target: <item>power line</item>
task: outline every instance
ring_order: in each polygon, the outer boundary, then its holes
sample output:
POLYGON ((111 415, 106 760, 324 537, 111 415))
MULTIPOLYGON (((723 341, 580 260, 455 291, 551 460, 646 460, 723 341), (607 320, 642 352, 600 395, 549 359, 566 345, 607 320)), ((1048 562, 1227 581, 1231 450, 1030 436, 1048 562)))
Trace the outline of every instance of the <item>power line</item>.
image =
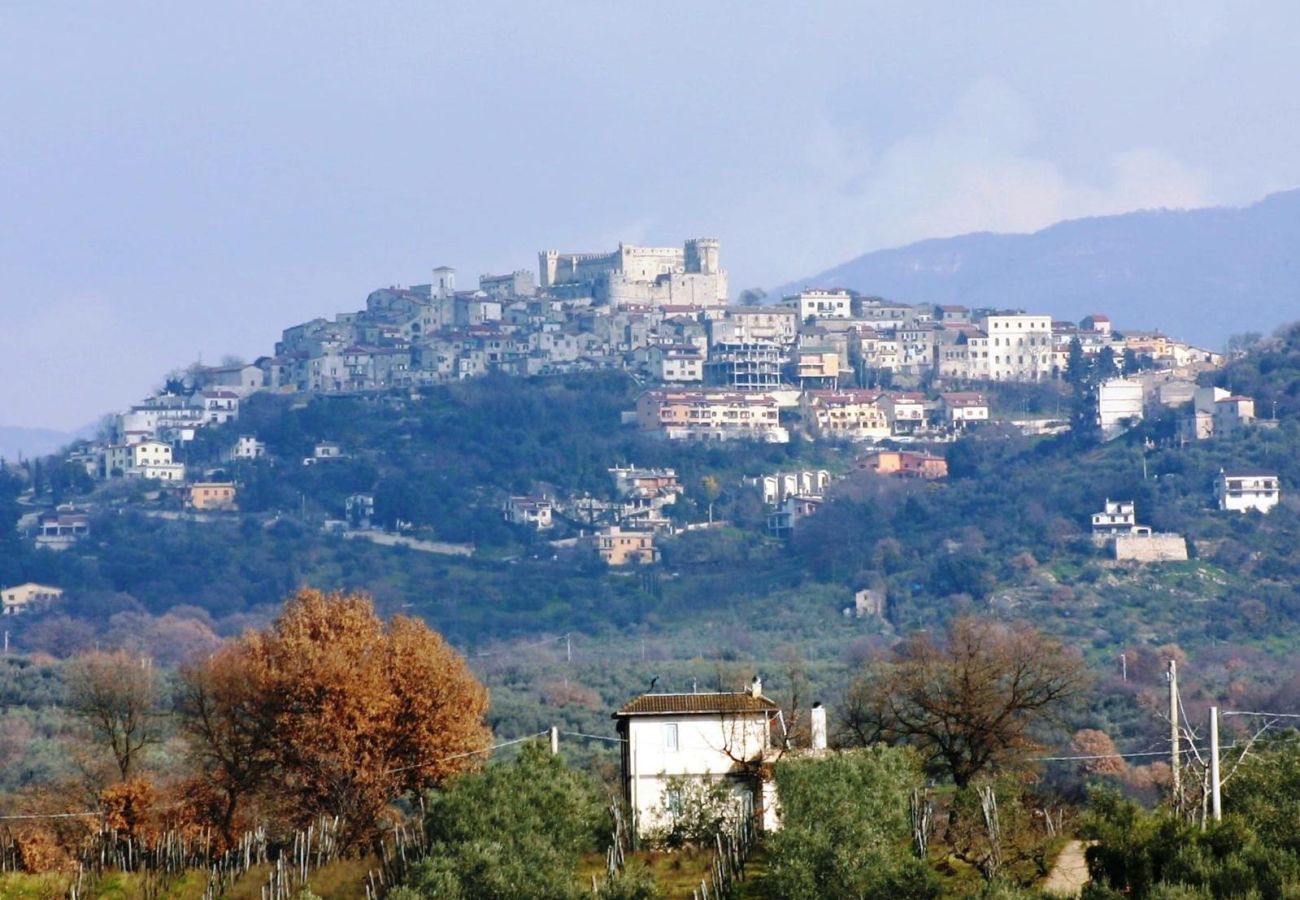
POLYGON ((526 644, 513 646, 496 650, 481 652, 470 655, 469 658, 478 658, 489 657, 513 653, 523 650, 545 646, 569 639, 572 633, 566 633, 557 637, 541 640, 526 644))
POLYGON ((1168 754, 1168 750, 1158 750, 1127 753, 1043 757, 1032 758, 1027 761, 1036 762, 1077 761, 1130 758, 1156 756, 1164 756, 1168 754))
POLYGON ((616 737, 604 736, 579 732, 561 731, 560 734, 617 743, 626 743, 627 739, 616 737))
POLYGON ((58 818, 87 817, 98 817, 102 814, 97 811, 89 811, 87 812, 32 814, 0 815, 0 820, 24 820, 58 818))
POLYGON ((1257 711, 1221 711, 1220 716, 1252 716, 1272 718, 1277 718, 1300 719, 1300 714, 1292 713, 1261 712, 1257 711))
POLYGON ((538 738, 549 733, 548 730, 492 745, 482 749, 455 754, 430 760, 417 764, 409 765, 385 770, 384 774, 388 774, 415 769, 423 768, 441 762, 464 758, 477 755, 486 754, 498 749, 538 738))

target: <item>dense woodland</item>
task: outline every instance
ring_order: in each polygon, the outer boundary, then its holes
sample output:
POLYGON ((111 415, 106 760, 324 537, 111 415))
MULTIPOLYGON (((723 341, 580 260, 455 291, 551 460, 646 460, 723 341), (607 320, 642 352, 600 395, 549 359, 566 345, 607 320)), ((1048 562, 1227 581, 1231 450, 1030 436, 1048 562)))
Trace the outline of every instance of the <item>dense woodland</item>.
MULTIPOLYGON (((85 781, 86 759, 68 748, 93 741, 69 700, 94 653, 148 655, 156 669, 156 728, 144 753, 153 772, 187 757, 186 672, 248 629, 266 632, 301 586, 369 593, 380 616, 418 616, 465 654, 471 675, 491 692, 482 721, 497 742, 535 734, 553 725, 572 733, 607 734, 609 712, 657 678, 666 690, 734 688, 758 671, 795 721, 814 698, 827 702, 839 744, 901 744, 897 760, 878 749, 805 777, 798 761, 782 776, 791 796, 868 783, 893 805, 863 818, 821 822, 792 798, 788 832, 764 850, 775 896, 932 896, 969 890, 1017 892, 1043 875, 1060 837, 1025 825, 1023 845, 997 866, 980 854, 980 831, 943 833, 943 861, 919 864, 905 815, 912 790, 930 790, 951 821, 980 819, 972 779, 936 771, 913 742, 872 719, 866 684, 901 663, 899 636, 946 633, 966 615, 997 623, 1029 622, 1077 652, 1090 680, 1047 719, 1026 724, 1024 741, 1058 755, 1145 751, 1165 740, 1163 670, 1169 657, 1180 664, 1187 718, 1201 725, 1208 705, 1300 712, 1300 671, 1290 654, 1300 631, 1300 549, 1297 545, 1300 425, 1300 328, 1263 340, 1215 376, 1218 383, 1256 398, 1258 412, 1277 426, 1185 445, 1176 440, 1173 410, 1104 445, 1085 433, 1033 440, 992 425, 936 450, 948 456, 950 478, 932 483, 883 479, 854 469, 855 449, 822 444, 693 446, 657 441, 619 423, 638 388, 618 374, 527 380, 488 378, 410 394, 309 399, 257 395, 235 424, 204 432, 183 458, 195 470, 224 469, 241 482, 240 513, 201 521, 166 517, 180 508, 142 484, 94 485, 54 457, 0 472, 0 584, 40 581, 66 588, 59 605, 6 622, 14 652, 0 665, 0 794, 13 810, 55 785, 85 781), (595 557, 502 522, 499 503, 510 493, 611 494, 610 465, 676 467, 688 491, 672 512, 681 522, 702 521, 716 479, 715 517, 728 524, 665 541, 661 565, 610 571, 595 557), (1189 538, 1190 562, 1143 566, 1114 564, 1088 537, 1088 518, 1107 499, 1135 499, 1139 522, 1189 538), (812 466, 843 474, 827 503, 785 543, 764 536, 762 501, 745 477, 812 466), (372 492, 382 524, 410 523, 416 537, 475 545, 472 558, 431 554, 323 533, 323 520, 342 517, 347 494, 372 492), (92 536, 65 553, 36 552, 11 526, 23 512, 59 501, 93 502, 92 536), (1282 476, 1284 503, 1267 517, 1216 511, 1211 483, 1221 467, 1268 468, 1282 476), (880 849, 874 882, 859 882, 832 849, 849 838, 880 849), (254 433, 269 446, 267 458, 230 470, 221 453, 240 433, 254 433), (884 588, 889 601, 883 618, 845 616, 855 589, 884 588), (350 458, 311 467, 300 462, 323 439, 341 443, 350 458), (858 887, 826 893, 828 880, 858 887)), ((1091 896, 1291 896, 1298 852, 1265 799, 1298 769, 1292 743, 1259 743, 1225 788, 1228 807, 1252 812, 1207 829, 1160 805, 1169 773, 1147 756, 1106 766, 1035 764, 1032 796, 1008 768, 993 779, 1008 834, 1051 809, 1068 810, 1068 831, 1098 839, 1091 896)), ((455 789, 530 803, 509 779, 555 778, 572 809, 573 831, 533 847, 521 828, 512 861, 534 853, 565 883, 608 843, 607 802, 616 753, 602 742, 565 739, 562 765, 511 746, 480 775, 431 774, 450 800, 455 789)), ((424 896, 511 896, 507 888, 472 884, 501 846, 475 848, 472 832, 504 827, 474 819, 482 799, 428 809, 428 835, 442 848, 412 873, 410 890, 424 896)), ((1009 389, 994 398, 1005 407, 1050 416, 1077 403, 1087 383, 1009 389)), ((635 865, 607 890, 649 890, 635 865)))

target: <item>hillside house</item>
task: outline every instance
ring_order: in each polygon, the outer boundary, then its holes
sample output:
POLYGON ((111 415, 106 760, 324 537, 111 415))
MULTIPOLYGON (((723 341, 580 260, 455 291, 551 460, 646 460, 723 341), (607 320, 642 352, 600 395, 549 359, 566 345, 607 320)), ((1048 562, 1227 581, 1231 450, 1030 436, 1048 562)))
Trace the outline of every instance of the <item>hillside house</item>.
POLYGON ((783 539, 790 537, 801 520, 815 514, 824 502, 824 497, 820 494, 792 494, 785 497, 767 513, 767 529, 770 536, 783 539))
POLYGON ((1252 470, 1221 471, 1216 481, 1216 496, 1220 510, 1246 512, 1253 510, 1266 514, 1280 503, 1280 482, 1277 473, 1252 470))
POLYGON ((728 391, 666 390, 647 391, 637 400, 636 421, 641 428, 672 440, 725 440, 744 439, 775 443, 788 443, 790 434, 780 425, 778 401, 768 394, 728 391))
POLYGON ((209 424, 223 424, 238 418, 239 408, 239 394, 230 390, 213 389, 201 392, 196 399, 196 404, 202 409, 204 421, 209 424))
POLYGON ((185 506, 197 511, 233 511, 237 509, 237 488, 232 482, 196 482, 188 487, 185 494, 185 506))
POLYGON ((1112 378, 1101 383, 1098 388, 1098 421, 1105 436, 1112 436, 1122 428, 1126 422, 1137 422, 1143 418, 1144 408, 1144 391, 1142 382, 1134 379, 1120 378, 1112 378))
POLYGON ((1137 525, 1135 515, 1135 505, 1133 501, 1111 501, 1107 498, 1104 503, 1103 511, 1091 515, 1092 534, 1096 536, 1112 536, 1118 534, 1150 534, 1151 528, 1137 525))
POLYGON ((553 527, 553 502, 544 496, 532 495, 510 496, 504 504, 503 515, 505 521, 517 525, 524 525, 543 530, 553 527))
POLYGON ((264 442, 258 440, 253 436, 242 434, 231 448, 228 454, 229 459, 233 461, 240 460, 254 460, 262 458, 266 452, 266 446, 264 442))
POLYGON ((879 403, 881 396, 878 392, 866 390, 813 390, 801 394, 801 407, 803 419, 814 435, 821 438, 860 441, 875 441, 890 437, 892 432, 886 409, 879 403))
POLYGON ((724 779, 740 811, 752 810, 762 828, 771 830, 777 826, 775 786, 756 763, 761 763, 784 738, 778 704, 762 694, 762 682, 756 677, 749 691, 698 693, 646 693, 628 702, 613 714, 622 744, 621 776, 624 800, 632 815, 634 834, 640 839, 670 826, 674 809, 681 799, 669 794, 669 778, 724 779))
POLYGON ((618 526, 606 526, 597 531, 591 540, 597 552, 608 566, 621 566, 631 564, 653 564, 659 560, 659 552, 654 543, 654 533, 650 531, 639 531, 625 530, 618 526))
POLYGON ((882 395, 879 402, 885 411, 894 434, 910 434, 923 429, 927 420, 927 401, 925 395, 919 392, 890 392, 882 395))
POLYGON ((929 480, 947 478, 948 470, 945 458, 922 452, 895 450, 883 450, 863 456, 858 462, 858 468, 869 470, 881 475, 896 475, 902 477, 914 477, 929 480))
POLYGON ((22 584, 0 589, 0 613, 6 616, 19 614, 33 607, 53 602, 63 595, 61 588, 30 582, 22 584))
POLYGON ((670 345, 650 347, 646 352, 647 368, 654 379, 666 383, 699 383, 703 381, 705 357, 695 346, 687 346, 670 345))
POLYGON ((372 493, 356 493, 345 497, 345 519, 349 528, 367 530, 372 527, 372 520, 375 514, 375 499, 372 493))
POLYGON ((940 395, 940 408, 945 424, 953 428, 962 429, 974 424, 988 422, 990 415, 989 401, 979 392, 947 392, 940 395))
POLYGON ((806 322, 811 319, 834 318, 849 318, 852 314, 852 295, 847 289, 809 289, 783 300, 782 305, 797 311, 800 322, 806 322))
POLYGON ((1251 426, 1256 420, 1254 399, 1246 396, 1233 395, 1220 398, 1215 401, 1212 417, 1214 434, 1230 435, 1251 426))
POLYGON ((54 550, 64 550, 78 540, 89 535, 90 531, 89 515, 69 508, 62 508, 56 511, 41 514, 37 520, 36 546, 54 550))
POLYGON ((818 496, 824 495, 830 483, 830 473, 826 470, 800 470, 759 476, 748 481, 761 488, 763 502, 768 505, 780 504, 787 498, 795 495, 818 496))

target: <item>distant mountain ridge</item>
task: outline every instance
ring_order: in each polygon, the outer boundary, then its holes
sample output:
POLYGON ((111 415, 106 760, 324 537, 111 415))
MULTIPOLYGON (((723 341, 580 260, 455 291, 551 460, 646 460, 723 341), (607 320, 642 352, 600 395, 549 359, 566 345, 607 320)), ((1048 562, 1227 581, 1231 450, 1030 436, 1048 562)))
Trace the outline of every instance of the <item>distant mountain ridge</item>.
POLYGON ((32 458, 53 453, 77 440, 93 436, 97 426, 88 425, 74 431, 62 431, 44 428, 0 426, 0 458, 12 462, 16 461, 20 458, 32 458))
POLYGON ((1023 308, 1073 322, 1092 312, 1109 314, 1117 328, 1156 329, 1213 349, 1221 347, 1229 335, 1249 331, 1269 332, 1281 323, 1300 318, 1300 189, 1271 195, 1248 207, 1145 211, 1065 221, 1029 234, 972 233, 868 253, 815 275, 772 290, 779 297, 807 287, 844 287, 909 303, 962 304, 973 307, 1023 308))

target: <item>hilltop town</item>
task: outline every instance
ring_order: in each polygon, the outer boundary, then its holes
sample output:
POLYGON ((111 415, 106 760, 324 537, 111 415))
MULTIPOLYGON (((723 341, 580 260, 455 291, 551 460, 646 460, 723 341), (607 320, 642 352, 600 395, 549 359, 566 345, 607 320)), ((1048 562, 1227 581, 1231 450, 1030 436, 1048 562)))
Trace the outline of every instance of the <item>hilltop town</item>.
MULTIPOLYGON (((156 394, 111 417, 99 439, 73 446, 66 459, 87 478, 108 484, 122 478, 154 486, 149 495, 176 515, 206 515, 239 509, 239 464, 261 460, 267 447, 257 432, 240 427, 241 408, 260 395, 292 398, 389 396, 487 376, 543 377, 620 372, 640 385, 634 405, 623 411, 625 426, 668 441, 826 444, 843 462, 818 471, 752 473, 763 494, 768 535, 784 539, 822 504, 830 483, 852 469, 928 480, 947 476, 947 463, 936 449, 973 430, 1001 428, 1031 436, 1086 430, 1110 440, 1156 409, 1178 409, 1180 441, 1276 424, 1256 415, 1254 399, 1196 381, 1224 364, 1224 355, 1157 332, 1123 330, 1099 312, 1068 323, 1031 311, 902 304, 841 289, 811 289, 771 302, 753 290, 731 303, 717 239, 686 240, 681 248, 622 245, 613 253, 539 253, 539 270, 480 276, 476 289, 458 290, 455 270, 440 265, 428 283, 373 290, 361 309, 286 327, 271 354, 246 363, 191 367, 171 374, 156 394), (241 431, 220 448, 221 465, 186 463, 186 448, 217 425, 241 431), (1055 408, 1030 410, 1023 389, 1052 389, 1055 408)), ((542 490, 495 499, 506 522, 546 532, 561 521, 612 565, 657 562, 656 537, 691 525, 665 514, 685 489, 672 468, 643 469, 607 460, 614 495, 603 500, 542 490)), ((52 510, 27 512, 18 527, 40 546, 61 549, 89 533, 88 510, 66 503, 52 510)), ((325 528, 364 531, 379 540, 374 493, 365 488, 348 495, 325 528)), ((337 462, 351 451, 334 440, 321 440, 300 461, 307 466, 337 462)), ((1134 558, 1179 558, 1180 550, 1152 550, 1158 542, 1144 535, 1134 558)), ((472 546, 414 544, 433 551, 472 552, 472 546)), ((1273 487, 1264 505, 1277 503, 1277 473, 1262 473, 1273 487)))

